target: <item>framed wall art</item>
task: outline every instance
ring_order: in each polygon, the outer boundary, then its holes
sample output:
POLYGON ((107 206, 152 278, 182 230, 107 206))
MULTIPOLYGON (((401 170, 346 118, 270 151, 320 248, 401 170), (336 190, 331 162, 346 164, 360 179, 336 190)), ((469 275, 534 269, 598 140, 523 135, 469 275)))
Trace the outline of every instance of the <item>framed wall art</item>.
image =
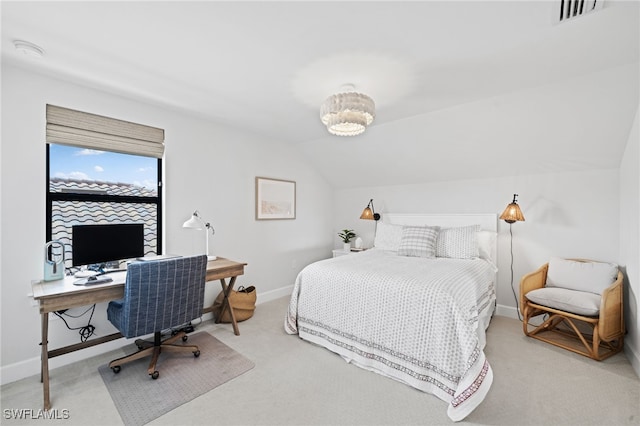
POLYGON ((262 177, 255 177, 255 216, 256 220, 291 219, 295 219, 296 215, 296 182, 292 181, 262 177))

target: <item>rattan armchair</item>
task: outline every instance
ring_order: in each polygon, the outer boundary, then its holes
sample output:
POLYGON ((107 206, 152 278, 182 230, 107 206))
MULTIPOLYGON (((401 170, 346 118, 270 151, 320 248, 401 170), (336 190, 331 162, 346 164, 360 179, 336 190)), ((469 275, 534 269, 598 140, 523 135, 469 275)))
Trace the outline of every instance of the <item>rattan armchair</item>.
MULTIPOLYGON (((534 302, 527 297, 530 292, 546 287, 549 262, 537 270, 522 277, 520 284, 520 308, 523 315, 523 330, 525 335, 600 361, 617 353, 623 349, 624 335, 625 331, 623 313, 623 275, 616 266, 617 278, 600 293, 599 308, 594 316, 560 309, 552 303, 543 304, 534 302), (535 326, 530 324, 531 319, 542 315, 542 324, 535 326)), ((567 259, 578 262, 596 262, 590 260, 578 259, 567 259)), ((588 296, 593 298, 592 292, 588 296)))

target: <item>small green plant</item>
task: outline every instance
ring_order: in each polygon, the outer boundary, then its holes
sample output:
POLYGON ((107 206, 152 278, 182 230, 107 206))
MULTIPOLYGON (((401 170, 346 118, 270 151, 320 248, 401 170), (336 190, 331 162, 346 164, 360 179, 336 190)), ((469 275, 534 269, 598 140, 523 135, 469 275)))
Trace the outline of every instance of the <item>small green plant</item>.
POLYGON ((351 239, 356 237, 357 236, 353 230, 345 229, 338 233, 338 235, 342 240, 345 243, 349 243, 351 239))

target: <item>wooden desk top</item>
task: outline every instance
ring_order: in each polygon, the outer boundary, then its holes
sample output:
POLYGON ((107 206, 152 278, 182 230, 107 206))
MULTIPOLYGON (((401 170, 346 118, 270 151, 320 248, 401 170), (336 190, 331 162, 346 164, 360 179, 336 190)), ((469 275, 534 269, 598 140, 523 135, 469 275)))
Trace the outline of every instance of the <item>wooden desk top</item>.
MULTIPOLYGON (((73 284, 78 278, 71 276, 66 276, 63 280, 34 282, 32 286, 33 298, 39 302, 40 308, 40 313, 50 312, 97 303, 120 299, 124 297, 124 285, 126 277, 126 271, 108 274, 114 280, 108 283, 78 286, 73 284)), ((209 261, 207 265, 206 280, 210 281, 242 275, 247 264, 219 257, 215 260, 209 261)))
POLYGON ((206 280, 210 281, 218 279, 227 278, 244 274, 244 267, 247 263, 236 262, 219 256, 216 260, 210 261, 208 262, 207 267, 206 280))

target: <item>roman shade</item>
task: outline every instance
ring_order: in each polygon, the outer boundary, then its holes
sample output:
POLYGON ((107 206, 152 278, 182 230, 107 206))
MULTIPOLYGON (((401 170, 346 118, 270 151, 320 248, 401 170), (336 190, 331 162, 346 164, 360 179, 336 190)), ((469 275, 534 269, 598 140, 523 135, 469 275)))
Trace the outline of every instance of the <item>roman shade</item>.
POLYGON ((47 104, 46 109, 46 142, 121 153, 139 155, 158 158, 162 158, 164 151, 164 130, 157 128, 89 113, 47 104))

